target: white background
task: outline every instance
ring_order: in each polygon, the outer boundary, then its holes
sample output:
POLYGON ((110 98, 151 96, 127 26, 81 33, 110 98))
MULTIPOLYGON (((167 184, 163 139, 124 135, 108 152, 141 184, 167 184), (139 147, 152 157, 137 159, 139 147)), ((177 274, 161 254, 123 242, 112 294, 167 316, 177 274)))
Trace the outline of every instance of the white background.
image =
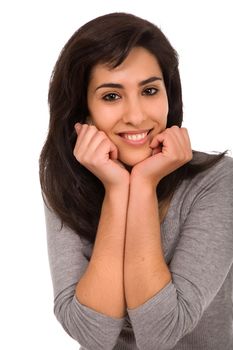
POLYGON ((1 285, 0 310, 0 349, 32 349, 36 350, 47 349, 66 350, 78 348, 78 344, 65 333, 53 315, 53 296, 48 263, 43 211, 38 176, 38 157, 46 135, 48 122, 47 93, 49 78, 58 55, 64 44, 78 27, 94 17, 110 12, 121 11, 130 12, 152 21, 162 29, 180 55, 180 70, 183 86, 184 110, 184 124, 189 130, 194 149, 208 151, 222 151, 226 149, 233 150, 232 123, 232 108, 233 60, 232 39, 233 27, 231 1, 197 0, 193 1, 179 0, 128 1, 124 0, 112 1, 58 1, 16 1, 4 0, 0 6, 0 119, 1 204, 0 281, 1 285))

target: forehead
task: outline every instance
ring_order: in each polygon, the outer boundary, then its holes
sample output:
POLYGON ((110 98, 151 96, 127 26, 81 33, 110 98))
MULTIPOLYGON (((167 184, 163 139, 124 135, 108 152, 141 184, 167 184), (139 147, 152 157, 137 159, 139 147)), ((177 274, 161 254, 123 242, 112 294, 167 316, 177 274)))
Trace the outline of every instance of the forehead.
POLYGON ((118 67, 112 68, 107 64, 97 64, 92 70, 90 80, 90 84, 97 84, 102 82, 106 80, 113 81, 118 81, 132 79, 140 81, 154 75, 162 77, 162 72, 156 57, 151 53, 147 50, 141 47, 134 47, 130 52, 126 58, 118 67))

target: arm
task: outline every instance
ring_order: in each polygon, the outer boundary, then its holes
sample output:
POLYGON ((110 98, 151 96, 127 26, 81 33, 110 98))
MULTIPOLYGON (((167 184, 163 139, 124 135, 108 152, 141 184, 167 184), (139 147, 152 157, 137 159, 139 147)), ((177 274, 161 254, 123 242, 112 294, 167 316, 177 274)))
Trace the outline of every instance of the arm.
POLYGON ((233 218, 232 214, 233 202, 233 185, 232 181, 233 167, 233 161, 221 163, 211 170, 209 174, 201 174, 188 185, 184 185, 173 203, 172 214, 167 223, 171 232, 167 232, 171 238, 173 227, 179 239, 169 266, 172 279, 170 283, 143 304, 133 309, 128 309, 129 316, 134 330, 138 348, 152 350, 158 349, 163 350, 173 349, 180 340, 181 347, 183 338, 194 330, 204 316, 207 323, 202 325, 204 329, 199 327, 200 336, 205 336, 204 332, 205 326, 207 331, 216 318, 217 314, 219 318, 217 332, 226 331, 230 328, 230 321, 228 309, 233 306, 230 300, 232 267, 233 261, 233 218), (182 225, 177 225, 180 219, 173 223, 175 212, 180 205, 183 209, 180 213, 178 209, 178 215, 182 217, 182 225), (179 200, 185 197, 185 201, 181 206, 179 200), (217 295, 222 289, 226 291, 217 295))
POLYGON ((79 282, 76 289, 76 298, 83 304, 97 311, 112 317, 120 318, 124 316, 125 312, 125 304, 123 282, 123 266, 126 217, 128 199, 129 179, 129 173, 117 163, 113 161, 117 159, 117 149, 111 142, 104 133, 99 131, 95 126, 89 126, 86 124, 82 126, 78 125, 78 139, 74 150, 74 154, 78 161, 82 164, 101 180, 105 188, 105 196, 100 217, 96 239, 90 263, 85 273, 79 282))
MULTIPOLYGON (((156 324, 152 330, 153 319, 142 313, 140 319, 135 320, 135 312, 154 296, 160 297, 162 291, 170 288, 172 277, 164 258, 161 243, 159 214, 158 209, 158 201, 156 195, 156 187, 162 177, 173 171, 191 159, 191 148, 185 129, 172 128, 157 136, 157 140, 151 141, 157 149, 152 156, 134 167, 131 173, 130 186, 130 192, 127 219, 124 274, 125 292, 128 312, 132 322, 138 347, 141 349, 155 349, 155 344, 161 349, 168 349, 167 344, 163 348, 163 341, 162 337, 158 336, 159 328, 156 324), (158 151, 160 142, 164 144, 161 152, 158 151), (146 333, 146 329, 150 329, 152 332, 146 333), (144 330, 143 334, 140 329, 144 330), (143 321, 148 320, 148 323, 143 321)), ((159 321, 159 315, 155 314, 152 316, 159 321)), ((170 300, 174 301, 174 293, 170 300)), ((168 307, 171 305, 167 302, 168 307)))
MULTIPOLYGON (((117 158, 116 150, 104 133, 99 132, 94 126, 83 125, 81 128, 77 128, 78 136, 74 151, 74 155, 82 164, 96 175, 103 182, 105 189, 105 194, 96 237, 92 253, 88 254, 90 258, 89 264, 84 253, 86 248, 83 244, 79 236, 64 225, 61 232, 54 227, 52 218, 48 217, 47 226, 50 263, 54 287, 55 300, 54 311, 63 328, 86 349, 113 349, 124 322, 125 304, 123 285, 123 256, 125 233, 126 207, 128 199, 129 173, 113 160, 117 158)), ((60 226, 60 221, 56 226, 60 226)))
MULTIPOLYGON (((188 333, 192 332, 200 320, 204 312, 213 300, 223 284, 232 266, 233 234, 232 236, 233 222, 232 210, 233 206, 233 189, 232 182, 233 164, 231 160, 217 166, 208 171, 207 175, 201 173, 199 178, 193 181, 194 185, 188 186, 183 196, 176 199, 179 201, 185 198, 186 203, 184 203, 185 213, 184 224, 179 233, 179 240, 172 259, 168 266, 172 280, 160 290, 155 287, 153 296, 147 295, 138 288, 140 298, 142 302, 136 301, 133 308, 127 307, 134 331, 138 348, 142 349, 155 350, 173 349, 177 343, 188 333)), ((149 267, 141 272, 140 278, 149 273, 149 267)), ((173 230, 172 222, 168 222, 170 230, 173 230)), ((130 300, 126 292, 127 306, 130 300)), ((137 250, 141 251, 142 244, 137 250)), ((131 233, 127 229, 127 236, 131 233)), ((135 271, 134 276, 138 276, 135 271)), ((139 284, 143 282, 139 279, 139 284)), ((124 288, 129 290, 129 286, 124 288)))
POLYGON ((80 303, 75 295, 75 291, 77 283, 83 276, 89 264, 89 258, 92 252, 92 244, 80 239, 79 235, 65 225, 61 229, 61 222, 54 212, 45 206, 45 212, 47 233, 48 253, 54 292, 54 312, 58 320, 61 324, 65 331, 81 345, 86 349, 95 349, 99 350, 106 349, 113 349, 120 332, 122 328, 124 319, 115 318, 99 313, 92 309, 80 303))
POLYGON ((123 267, 126 213, 128 197, 128 186, 113 190, 106 192, 103 203, 101 215, 93 251, 89 266, 77 285, 76 292, 77 299, 83 304, 99 312, 107 315, 111 317, 120 318, 124 317, 126 308, 124 295, 123 280, 123 267))
POLYGON ((171 279, 170 273, 163 256, 160 233, 160 225, 158 209, 158 203, 155 192, 154 187, 148 187, 136 178, 132 178, 130 186, 130 194, 127 221, 126 241, 125 252, 125 267, 124 271, 126 299, 128 308, 131 309, 138 307, 157 293, 169 283, 171 279))
POLYGON ((153 155, 137 165, 132 169, 130 181, 130 193, 127 218, 124 277, 126 298, 128 308, 131 309, 135 308, 142 304, 165 287, 171 280, 171 275, 164 259, 161 245, 160 226, 158 207, 158 201, 156 195, 156 187, 160 180, 162 178, 188 161, 191 156, 191 148, 186 130, 173 127, 156 136, 152 142, 150 147, 154 148, 153 155), (163 146, 161 151, 161 142, 163 146))

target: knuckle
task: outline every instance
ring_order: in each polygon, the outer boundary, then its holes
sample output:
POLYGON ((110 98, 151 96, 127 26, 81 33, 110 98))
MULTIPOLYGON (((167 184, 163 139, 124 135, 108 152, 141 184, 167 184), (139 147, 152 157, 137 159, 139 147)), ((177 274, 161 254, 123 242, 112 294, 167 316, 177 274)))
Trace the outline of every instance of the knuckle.
POLYGON ((73 154, 77 161, 81 162, 81 158, 79 154, 78 153, 74 151, 73 154))
POLYGON ((91 125, 87 124, 87 126, 90 130, 95 131, 98 129, 93 125, 91 125))
POLYGON ((106 136, 105 132, 101 130, 101 131, 98 132, 99 136, 102 138, 106 138, 106 136))
POLYGON ((73 151, 73 155, 79 163, 83 164, 85 161, 85 156, 83 156, 79 149, 78 150, 76 146, 73 151))
POLYGON ((93 161, 91 163, 93 167, 98 167, 99 161, 99 160, 97 157, 91 160, 93 161))
POLYGON ((180 130, 180 128, 176 125, 174 125, 170 128, 173 130, 180 130))
POLYGON ((76 147, 73 149, 73 155, 76 159, 78 155, 78 153, 76 147))
POLYGON ((108 147, 109 143, 109 140, 106 138, 102 138, 99 143, 100 150, 101 149, 104 147, 108 147))
POLYGON ((189 161, 192 160, 193 156, 193 152, 191 151, 189 152, 187 157, 189 161))
POLYGON ((83 164, 86 164, 90 163, 89 158, 85 153, 81 159, 80 157, 80 162, 81 160, 83 164))

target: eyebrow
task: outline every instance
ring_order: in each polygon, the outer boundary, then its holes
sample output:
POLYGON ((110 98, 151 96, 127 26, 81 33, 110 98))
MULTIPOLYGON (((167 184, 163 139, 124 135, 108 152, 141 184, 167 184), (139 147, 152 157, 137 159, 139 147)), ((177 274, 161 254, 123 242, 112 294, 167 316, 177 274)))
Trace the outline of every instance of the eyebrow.
MULTIPOLYGON (((105 83, 98 86, 95 91, 101 88, 118 88, 122 89, 125 87, 121 84, 115 83, 108 82, 110 83, 105 83)), ((158 80, 160 81, 164 80, 161 77, 153 76, 149 78, 142 81, 140 81, 138 85, 141 86, 145 85, 147 84, 158 80)))

